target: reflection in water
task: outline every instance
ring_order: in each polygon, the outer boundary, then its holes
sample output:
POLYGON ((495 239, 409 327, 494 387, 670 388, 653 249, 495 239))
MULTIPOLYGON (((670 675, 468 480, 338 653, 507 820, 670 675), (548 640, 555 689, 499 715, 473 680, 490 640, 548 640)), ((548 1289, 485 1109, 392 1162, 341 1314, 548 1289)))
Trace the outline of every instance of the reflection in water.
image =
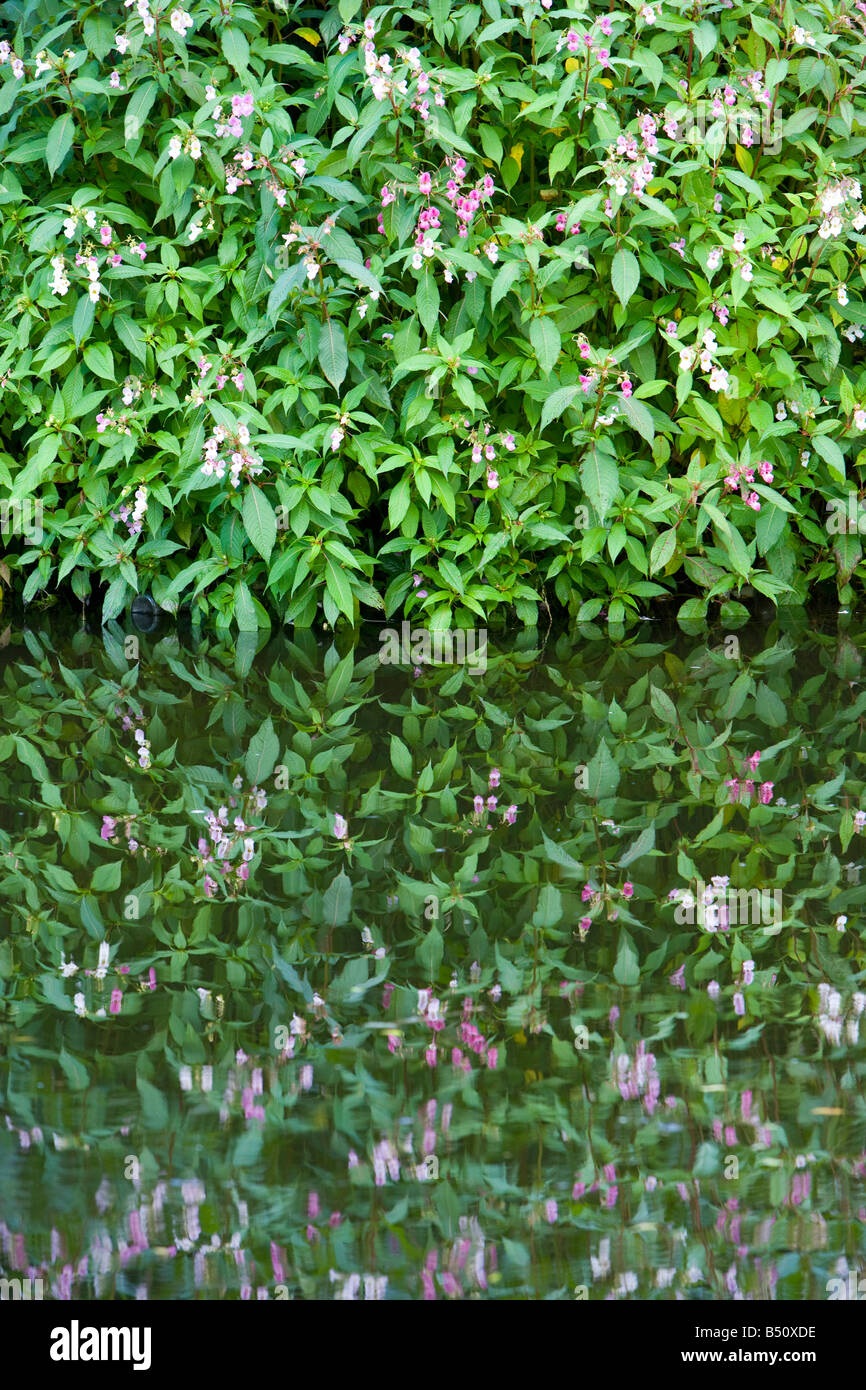
POLYGON ((614 644, 599 632, 488 645, 486 670, 400 667, 304 636, 263 650, 140 635, 140 659, 122 632, 21 634, 3 652, 4 718, 0 742, 0 974, 3 1129, 0 1133, 0 1267, 8 1279, 40 1279, 49 1298, 826 1298, 828 1280, 864 1263, 866 1123, 860 1031, 866 996, 861 855, 865 818, 863 636, 794 629, 614 644))

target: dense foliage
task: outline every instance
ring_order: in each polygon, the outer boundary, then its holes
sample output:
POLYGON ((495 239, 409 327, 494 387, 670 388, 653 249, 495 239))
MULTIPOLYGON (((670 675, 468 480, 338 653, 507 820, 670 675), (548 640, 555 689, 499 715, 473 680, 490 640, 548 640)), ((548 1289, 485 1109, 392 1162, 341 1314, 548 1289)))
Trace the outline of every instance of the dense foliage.
POLYGON ((491 659, 485 674, 433 669, 416 681, 359 650, 318 649, 310 632, 255 655, 256 635, 189 646, 170 632, 128 659, 128 638, 112 624, 100 634, 27 633, 10 639, 0 672, 5 718, 0 757, 0 1271, 41 1274, 49 1297, 257 1297, 424 1297, 593 1298, 816 1298, 866 1254, 863 867, 866 799, 862 632, 742 631, 742 643, 581 641, 522 642, 491 659), (700 923, 686 911, 702 880, 712 898, 720 887, 778 895, 779 912, 700 923))
POLYGON ((6 0, 0 7, 0 487, 7 498, 42 504, 42 531, 13 514, 1 576, 31 602, 67 585, 107 620, 145 590, 169 613, 186 602, 221 624, 310 623, 405 611, 435 628, 513 615, 528 623, 558 605, 617 624, 665 592, 687 600, 692 618, 726 595, 758 591, 776 602, 801 601, 816 583, 834 580, 845 599, 862 560, 858 529, 866 413, 863 190, 864 4, 582 3, 429 0, 415 7, 187 0, 181 5, 6 0))

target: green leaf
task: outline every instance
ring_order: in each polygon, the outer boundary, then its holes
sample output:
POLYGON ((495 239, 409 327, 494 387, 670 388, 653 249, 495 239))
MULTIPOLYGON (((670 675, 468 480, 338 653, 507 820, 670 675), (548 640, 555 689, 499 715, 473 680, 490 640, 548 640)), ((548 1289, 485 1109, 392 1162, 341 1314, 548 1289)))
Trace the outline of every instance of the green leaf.
POLYGON ((829 470, 841 481, 845 481, 846 475, 845 460, 841 450, 837 444, 826 435, 814 434, 812 438, 812 444, 816 453, 826 462, 829 470))
POLYGON ((665 568, 675 552, 677 543, 677 533, 676 528, 672 527, 660 533, 653 544, 650 552, 649 573, 653 574, 665 568))
POLYGON ((581 392, 581 388, 577 386, 566 386, 553 391, 546 399, 542 408, 540 428, 542 432, 554 420, 560 417, 581 392))
POLYGON ((587 783, 586 792, 592 799, 600 801, 614 795, 620 779, 620 768, 602 739, 594 756, 587 765, 587 783))
POLYGON ((72 326, 73 336, 78 347, 89 335, 93 325, 95 316, 95 306, 88 294, 84 294, 79 297, 73 316, 72 326))
POLYGON ((621 414, 651 446, 655 436, 655 429, 652 416, 648 408, 639 400, 633 397, 620 397, 619 406, 621 414))
POLYGON ((680 721, 673 701, 667 693, 652 683, 649 689, 651 707, 658 718, 673 727, 678 727, 680 721))
POLYGON ((543 375, 548 376, 556 364, 561 348, 561 339, 558 329, 549 317, 536 317, 531 321, 529 333, 531 343, 543 375))
POLYGON ((166 1132, 169 1127, 169 1114, 167 1102, 162 1093, 158 1088, 141 1076, 137 1076, 137 1087, 141 1102, 141 1114, 144 1127, 149 1130, 166 1132))
POLYGON ((611 280, 614 291, 624 309, 638 287, 640 277, 639 263, 633 253, 622 247, 616 253, 613 259, 611 271, 611 280))
POLYGON ((542 928, 551 928, 557 925, 563 916, 562 894, 553 884, 546 884, 540 889, 538 904, 532 918, 532 925, 542 928))
POLYGON ((274 509, 262 489, 250 484, 245 491, 242 514, 246 533, 257 552, 268 562, 276 540, 277 530, 277 521, 274 509))
POLYGON ((72 148, 74 132, 74 118, 71 112, 65 112, 56 118, 48 133, 45 153, 49 174, 53 176, 72 148))
POLYGON ((619 475, 616 460, 593 444, 580 466, 580 475, 583 489, 600 519, 604 520, 616 496, 619 483, 619 475))
POLYGON ((342 326, 329 316, 321 326, 319 341, 318 360, 324 374, 330 383, 338 390, 346 376, 348 368, 348 354, 345 336, 342 326))
POLYGON ((399 776, 405 780, 412 781, 414 776, 412 755, 406 744, 396 735, 391 735, 390 744, 390 757, 392 765, 399 776))
POLYGON ((84 350, 84 359, 89 368, 97 375, 112 382, 116 380, 112 352, 106 343, 89 343, 84 350))
POLYGON ((222 51, 227 61, 238 73, 243 74, 248 67, 250 55, 249 43, 242 31, 233 26, 222 29, 221 41, 222 51))
POLYGON ((440 299, 439 289, 433 272, 429 265, 425 265, 418 282, 416 301, 419 318, 428 335, 432 334, 438 322, 440 299))
POLYGON ((353 889, 352 881, 343 869, 335 876, 327 887, 323 896, 323 921, 329 926, 344 926, 348 921, 351 913, 353 889))
POLYGON ((326 555, 325 566, 325 574, 326 588, 337 607, 350 621, 354 623, 354 597, 351 585, 343 567, 337 564, 330 555, 326 555))
POLYGON ((280 741, 269 715, 251 738, 245 758, 245 771, 249 784, 261 787, 272 774, 280 753, 280 741))
POLYGON ((121 861, 115 861, 99 865, 94 872, 91 881, 91 890, 94 895, 115 891, 120 887, 122 867, 121 861))
POLYGON ((624 929, 620 934, 617 956, 613 969, 614 978, 618 984, 627 987, 635 986, 639 983, 640 975, 639 960, 633 941, 624 929))
POLYGON ((90 1083, 90 1076, 84 1064, 62 1047, 58 1055, 59 1062, 71 1089, 76 1090, 82 1090, 88 1087, 90 1083))

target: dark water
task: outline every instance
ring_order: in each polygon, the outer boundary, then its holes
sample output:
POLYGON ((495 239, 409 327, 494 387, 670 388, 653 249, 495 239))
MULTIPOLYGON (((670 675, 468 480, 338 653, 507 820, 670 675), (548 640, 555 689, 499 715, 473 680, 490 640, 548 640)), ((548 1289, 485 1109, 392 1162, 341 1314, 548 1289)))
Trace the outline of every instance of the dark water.
POLYGON ((6 634, 0 731, 0 1273, 41 1280, 50 1298, 825 1299, 829 1281, 866 1263, 863 881, 866 633, 846 614, 814 630, 802 618, 693 637, 647 625, 619 644, 600 631, 488 641, 486 670, 383 666, 375 634, 358 650, 305 639, 234 645, 188 636, 51 629, 6 634), (712 903, 688 909, 703 883, 712 903))

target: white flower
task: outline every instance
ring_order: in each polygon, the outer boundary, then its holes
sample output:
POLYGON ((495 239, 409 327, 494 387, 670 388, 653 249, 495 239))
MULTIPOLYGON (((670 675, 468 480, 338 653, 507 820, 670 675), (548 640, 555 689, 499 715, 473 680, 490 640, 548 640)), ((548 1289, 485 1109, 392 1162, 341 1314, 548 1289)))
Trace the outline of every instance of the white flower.
POLYGON ((173 160, 180 156, 182 152, 182 142, 179 136, 174 136, 169 140, 168 151, 169 157, 173 160))
POLYGON ((723 393, 728 390, 729 382, 729 376, 727 370, 717 366, 711 371, 709 383, 711 389, 723 393))
POLYGON ((86 1016, 86 1004, 85 995, 79 991, 74 997, 74 1009, 76 1014, 80 1017, 86 1016))
POLYGON ((170 20, 171 28, 182 37, 184 37, 187 29, 193 27, 193 22, 192 17, 181 8, 176 8, 171 13, 170 20))
POLYGON ((743 280, 747 282, 751 282, 753 278, 753 268, 751 262, 745 261, 740 267, 740 273, 743 280))
POLYGON ((839 285, 836 292, 837 303, 841 306, 846 306, 849 302, 846 287, 843 285, 839 285))

